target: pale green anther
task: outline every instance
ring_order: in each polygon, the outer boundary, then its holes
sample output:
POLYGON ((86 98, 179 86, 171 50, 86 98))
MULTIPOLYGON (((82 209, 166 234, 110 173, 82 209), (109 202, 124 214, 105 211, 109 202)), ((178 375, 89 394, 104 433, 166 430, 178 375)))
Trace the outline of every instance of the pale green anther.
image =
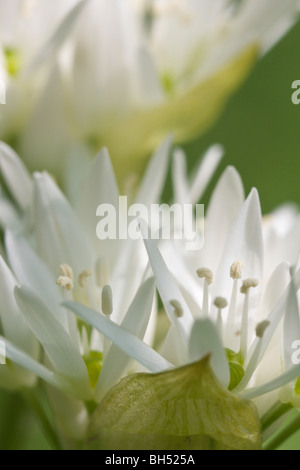
POLYGON ((294 389, 295 393, 298 395, 300 395, 300 378, 299 376, 295 384, 294 389))

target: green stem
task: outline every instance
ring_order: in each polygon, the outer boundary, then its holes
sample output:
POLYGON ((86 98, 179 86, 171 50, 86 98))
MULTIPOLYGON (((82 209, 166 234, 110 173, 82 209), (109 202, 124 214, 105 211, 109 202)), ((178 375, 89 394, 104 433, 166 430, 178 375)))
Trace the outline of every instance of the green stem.
POLYGON ((264 446, 264 450, 275 450, 291 436, 296 432, 300 430, 300 416, 297 416, 292 422, 281 431, 272 439, 264 446))
POLYGON ((290 403, 288 404, 284 404, 278 401, 275 405, 270 408, 266 414, 262 417, 261 422, 262 430, 263 432, 267 429, 280 418, 293 409, 293 407, 290 403))
POLYGON ((49 419, 40 401, 37 391, 34 389, 30 390, 23 390, 23 396, 30 407, 34 412, 39 421, 42 430, 46 438, 53 450, 61 450, 61 446, 59 440, 49 419))

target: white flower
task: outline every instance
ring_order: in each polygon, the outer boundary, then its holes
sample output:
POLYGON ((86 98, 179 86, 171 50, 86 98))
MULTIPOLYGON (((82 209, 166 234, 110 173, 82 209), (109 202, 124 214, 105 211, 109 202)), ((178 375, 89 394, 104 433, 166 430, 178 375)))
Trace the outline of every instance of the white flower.
MULTIPOLYGON (((96 209, 100 203, 109 203, 117 207, 119 194, 108 154, 105 149, 95 158, 78 192, 76 213, 48 173, 36 173, 31 177, 17 156, 7 145, 0 143, 0 164, 1 174, 14 202, 1 197, 0 202, 3 208, 1 221, 5 234, 5 255, 7 259, 0 258, 0 290, 1 300, 0 313, 2 340, 5 344, 8 364, 0 368, 0 386, 10 389, 35 386, 37 376, 51 385, 49 396, 63 434, 79 440, 84 434, 89 416, 84 402, 99 402, 105 394, 131 367, 134 359, 150 370, 156 371, 171 365, 142 341, 150 341, 155 320, 154 281, 147 274, 146 270, 148 261, 143 248, 130 240, 107 240, 101 241, 96 238, 96 209), (74 300, 95 310, 94 320, 101 334, 84 322, 78 323, 76 317, 63 306, 61 302, 74 300)), ((170 140, 159 149, 151 162, 136 200, 147 204, 158 201, 167 169, 170 140), (153 177, 159 172, 160 176, 153 183, 153 177)))
MULTIPOLYGON (((162 249, 163 258, 151 240, 144 240, 160 294, 172 323, 162 353, 169 361, 178 366, 198 359, 211 352, 212 366, 219 380, 241 397, 254 399, 261 415, 279 400, 299 407, 299 399, 297 381, 300 374, 300 366, 293 364, 294 342, 300 340, 299 289, 300 285, 299 254, 300 217, 294 207, 284 206, 273 213, 266 220, 262 220, 258 193, 254 188, 244 202, 244 189, 240 177, 234 168, 228 167, 222 175, 212 195, 205 219, 204 248, 196 252, 187 252, 181 242, 164 242, 162 249)), ((196 202, 183 170, 184 156, 178 151, 175 156, 173 173, 178 203, 196 202)))
MULTIPOLYGON (((23 43, 34 58, 34 76, 39 76, 41 70, 47 70, 48 80, 24 127, 17 127, 19 143, 23 156, 34 169, 43 164, 53 173, 63 173, 65 163, 60 155, 71 152, 74 142, 91 156, 104 144, 118 162, 118 176, 143 168, 143 161, 137 161, 150 153, 170 131, 174 133, 175 140, 182 141, 200 133, 214 120, 227 98, 244 78, 257 57, 266 52, 294 23, 300 0, 246 0, 242 1, 216 0, 213 7, 210 0, 84 0, 80 2, 61 0, 57 2, 39 2, 33 5, 30 11, 33 27, 23 29, 24 21, 15 26, 5 19, 10 15, 7 10, 2 14, 13 42, 14 55, 27 57, 23 52, 23 43), (65 17, 48 41, 46 39, 51 28, 66 11, 65 17), (48 23, 49 10, 55 20, 48 23), (35 40, 41 29, 44 33, 35 40), (36 43, 41 46, 37 52, 36 43)), ((14 102, 16 91, 13 86, 5 107, 0 108, 3 116, 10 115, 10 101, 14 102)), ((14 129, 3 128, 4 139, 15 137, 14 129)), ((12 4, 16 9, 20 1, 10 0, 3 5, 12 4)), ((26 98, 22 89, 20 98, 26 98)), ((12 122, 5 117, 4 124, 12 122)))

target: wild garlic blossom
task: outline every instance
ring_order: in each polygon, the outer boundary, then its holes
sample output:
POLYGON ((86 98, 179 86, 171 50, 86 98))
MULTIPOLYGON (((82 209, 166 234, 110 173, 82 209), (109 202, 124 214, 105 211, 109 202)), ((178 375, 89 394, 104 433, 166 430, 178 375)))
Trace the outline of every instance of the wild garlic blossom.
MULTIPOLYGON (((148 261, 143 248, 130 240, 97 240, 96 235, 96 209, 100 203, 110 203, 117 207, 119 194, 108 154, 104 148, 95 159, 82 183, 75 211, 48 173, 36 173, 31 176, 13 150, 5 144, 0 143, 0 166, 1 174, 11 198, 1 196, 1 224, 5 234, 5 254, 0 259, 0 282, 1 304, 0 308, 1 332, 0 340, 6 345, 7 365, 0 368, 0 386, 10 390, 35 387, 38 377, 51 386, 48 392, 61 434, 66 437, 69 446, 72 440, 79 441, 83 438, 89 418, 87 402, 97 404, 111 387, 133 367, 133 358, 153 372, 170 367, 169 363, 142 340, 152 341, 155 322, 154 281, 146 272, 148 261), (98 331, 88 323, 80 321, 61 304, 67 301, 75 301, 94 309, 98 331)), ((136 200, 146 205, 159 199, 167 168, 170 140, 167 140, 152 159, 136 200)))
POLYGON ((3 0, 1 18, 5 25, 0 34, 2 49, 2 69, 7 78, 8 94, 7 105, 1 107, 2 120, 1 137, 14 143, 32 168, 45 166, 54 174, 61 174, 67 164, 59 155, 74 153, 74 143, 89 156, 93 156, 97 149, 106 144, 117 163, 118 176, 140 171, 144 164, 143 157, 151 152, 169 132, 173 132, 176 141, 186 140, 204 131, 216 117, 228 97, 242 81, 257 58, 266 52, 289 29, 296 19, 300 0, 242 0, 215 0, 213 7, 210 0, 83 0, 38 1, 24 0, 3 0), (32 106, 24 126, 21 110, 28 105, 28 95, 32 106), (37 94, 32 88, 40 74, 44 77, 37 94), (15 102, 18 107, 17 120, 15 111, 15 102), (19 100, 25 99, 25 107, 19 100))
MULTIPOLYGON (((298 211, 292 206, 283 206, 265 218, 262 218, 258 193, 254 188, 245 201, 241 178, 234 168, 228 167, 221 177, 211 197, 205 220, 204 247, 197 252, 187 252, 181 242, 165 243, 161 246, 162 256, 152 241, 144 240, 161 297, 173 323, 161 353, 177 367, 212 352, 211 363, 214 371, 222 383, 240 397, 254 399, 262 416, 277 400, 299 407, 299 384, 300 368, 293 360, 295 344, 300 338, 299 283, 300 279, 299 262, 300 244, 299 240, 300 220, 298 211)), ((184 156, 178 151, 175 156, 173 169, 174 185, 177 190, 177 201, 181 203, 196 202, 184 172, 184 156)))

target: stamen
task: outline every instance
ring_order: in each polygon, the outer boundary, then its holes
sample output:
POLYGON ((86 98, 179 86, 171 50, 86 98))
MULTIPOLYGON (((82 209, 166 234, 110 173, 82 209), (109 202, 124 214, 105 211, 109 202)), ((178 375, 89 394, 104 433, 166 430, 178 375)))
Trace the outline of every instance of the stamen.
POLYGON ((87 283, 88 278, 92 276, 93 274, 91 270, 85 270, 79 275, 78 282, 80 287, 85 288, 87 283))
POLYGON ((113 312, 113 298, 111 286, 107 285, 103 287, 102 294, 102 309, 103 313, 107 316, 110 316, 113 312))
POLYGON ((259 282, 258 280, 253 278, 249 278, 249 279, 244 280, 242 286, 240 290, 242 294, 247 294, 249 289, 253 287, 258 287, 256 286, 260 283, 259 282))
POLYGON ((221 314, 222 309, 226 308, 228 304, 227 300, 225 298, 221 297, 217 297, 214 302, 214 305, 218 308, 217 327, 219 334, 220 338, 223 339, 223 325, 222 312, 221 314))
POLYGON ((208 316, 209 314, 209 288, 208 290, 209 285, 213 282, 213 274, 211 270, 207 268, 201 268, 196 271, 198 276, 200 279, 204 278, 203 300, 202 311, 202 312, 204 316, 208 316))
POLYGON ((96 263, 95 267, 95 271, 96 279, 97 286, 101 288, 108 283, 108 272, 107 265, 104 259, 103 258, 99 258, 96 263))
POLYGON ((237 300, 238 282, 239 279, 241 279, 242 273, 243 263, 238 260, 233 263, 232 264, 230 268, 230 277, 234 280, 233 285, 228 312, 227 329, 226 333, 229 334, 232 330, 234 326, 235 320, 237 300))
POLYGON ((243 263, 240 261, 236 261, 231 265, 230 270, 230 277, 235 280, 237 279, 241 279, 242 275, 242 273, 243 263))
POLYGON ((256 336, 261 339, 262 339, 266 330, 270 325, 271 323, 267 320, 265 320, 257 325, 256 330, 256 336))
POLYGON ((179 318, 183 317, 184 313, 184 312, 181 305, 179 301, 175 300, 171 300, 170 303, 170 304, 174 309, 174 314, 175 314, 177 318, 179 318))
POLYGON ((73 290, 74 286, 74 282, 73 281, 70 277, 66 276, 60 276, 57 280, 56 282, 59 286, 68 290, 69 291, 73 290))
POLYGON ((71 279, 74 281, 74 276, 72 268, 67 264, 61 264, 59 268, 60 274, 61 276, 70 278, 71 279))
POLYGON ((241 334, 241 340, 240 345, 241 353, 243 357, 244 361, 246 361, 248 349, 248 328, 249 306, 249 289, 257 286, 259 283, 257 279, 251 278, 244 280, 241 288, 241 293, 245 294, 245 298, 244 302, 242 315, 241 334))
POLYGON ((213 274, 211 270, 207 268, 201 268, 196 271, 199 278, 205 278, 207 284, 210 285, 213 281, 213 274))

